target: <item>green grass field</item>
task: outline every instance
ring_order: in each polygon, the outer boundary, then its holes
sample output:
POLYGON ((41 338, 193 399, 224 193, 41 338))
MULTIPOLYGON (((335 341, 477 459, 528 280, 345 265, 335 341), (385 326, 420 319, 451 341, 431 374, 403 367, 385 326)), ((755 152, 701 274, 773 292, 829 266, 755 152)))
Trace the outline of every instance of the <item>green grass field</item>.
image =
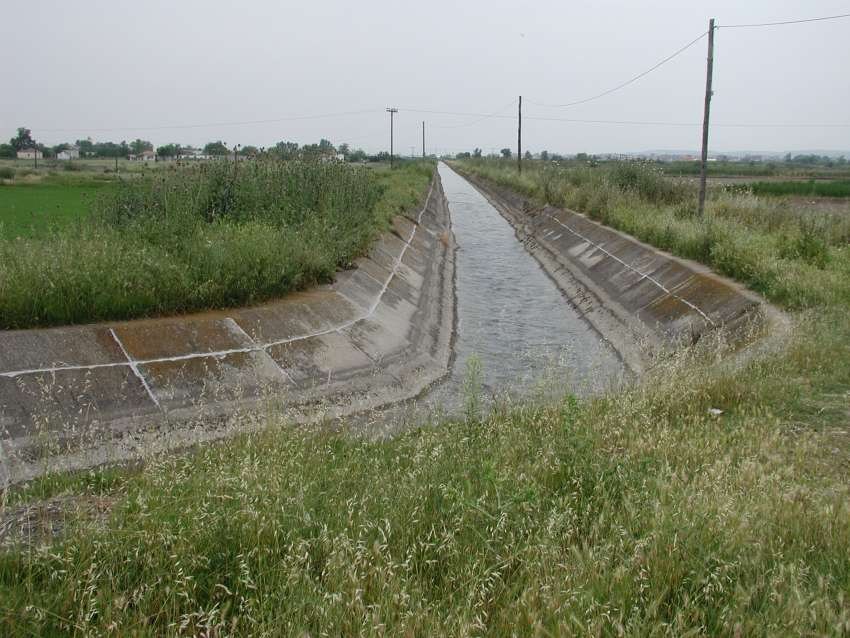
POLYGON ((273 162, 246 162, 235 171, 231 163, 219 162, 183 167, 174 165, 143 177, 109 181, 87 215, 73 199, 93 190, 91 178, 54 176, 35 185, 1 186, 0 195, 16 203, 15 226, 0 237, 0 328, 21 328, 162 315, 256 303, 332 278, 335 271, 359 255, 395 215, 414 206, 431 177, 434 163, 406 162, 395 170, 371 169, 335 163, 273 162), (29 195, 28 208, 20 203, 29 195), (45 232, 52 223, 57 232, 45 232))
POLYGON ((0 238, 21 237, 40 237, 46 235, 53 229, 62 229, 76 221, 85 218, 91 211, 95 197, 106 187, 106 183, 93 181, 88 184, 70 184, 42 183, 11 185, 0 185, 0 238))
POLYGON ((0 554, 0 635, 164 635, 813 636, 850 634, 850 411, 850 242, 840 226, 809 228, 807 212, 792 213, 747 194, 712 193, 704 219, 693 213, 693 191, 648 169, 627 165, 595 169, 527 169, 521 176, 503 162, 465 163, 465 168, 528 195, 530 201, 572 207, 682 256, 698 259, 762 292, 793 315, 792 334, 781 347, 739 367, 716 366, 720 343, 709 342, 663 361, 640 385, 602 397, 500 405, 489 415, 441 423, 377 443, 296 427, 274 410, 237 417, 268 430, 181 456, 154 459, 138 470, 113 469, 44 478, 5 495, 7 509, 36 499, 50 522, 46 498, 63 502, 60 537, 30 538, 23 547, 0 554))

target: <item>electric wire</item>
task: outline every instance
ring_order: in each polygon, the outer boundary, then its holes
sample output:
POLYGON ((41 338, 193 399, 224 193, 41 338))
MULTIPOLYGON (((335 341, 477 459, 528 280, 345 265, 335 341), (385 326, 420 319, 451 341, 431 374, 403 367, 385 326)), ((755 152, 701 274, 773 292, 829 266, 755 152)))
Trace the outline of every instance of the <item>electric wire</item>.
POLYGON ((469 127, 479 123, 487 119, 501 115, 507 108, 515 106, 518 100, 514 99, 510 103, 506 104, 499 108, 492 111, 491 113, 483 115, 472 121, 463 124, 453 125, 432 125, 431 128, 440 129, 453 129, 469 127))
POLYGON ((628 86, 652 72, 678 56, 693 46, 708 34, 707 30, 673 53, 663 59, 648 69, 613 87, 603 92, 590 97, 563 104, 551 104, 536 102, 532 100, 527 101, 532 104, 552 108, 566 108, 582 104, 596 100, 606 96, 628 86))
POLYGON ((716 28, 730 29, 728 28, 751 28, 789 25, 816 22, 834 20, 839 19, 850 18, 850 13, 845 14, 840 14, 836 15, 804 19, 782 21, 762 23, 720 25, 716 28))
POLYGON ((217 122, 198 124, 187 124, 133 127, 118 127, 96 128, 83 127, 75 128, 39 128, 39 132, 77 132, 81 131, 98 132, 141 131, 174 130, 252 125, 292 121, 298 121, 378 113, 384 109, 363 109, 365 110, 309 115, 287 116, 257 120, 217 122))
MULTIPOLYGON (((523 114, 523 120, 545 121, 594 124, 635 125, 668 126, 677 127, 700 127, 703 123, 695 122, 682 122, 660 121, 586 119, 576 118, 565 118, 541 116, 523 114)), ((755 123, 728 123, 712 124, 712 126, 742 128, 850 128, 850 123, 772 123, 759 122, 755 123)), ((469 112, 446 111, 419 109, 403 109, 408 112, 437 115, 464 116, 472 117, 479 116, 500 119, 515 120, 515 115, 504 115, 469 112)))

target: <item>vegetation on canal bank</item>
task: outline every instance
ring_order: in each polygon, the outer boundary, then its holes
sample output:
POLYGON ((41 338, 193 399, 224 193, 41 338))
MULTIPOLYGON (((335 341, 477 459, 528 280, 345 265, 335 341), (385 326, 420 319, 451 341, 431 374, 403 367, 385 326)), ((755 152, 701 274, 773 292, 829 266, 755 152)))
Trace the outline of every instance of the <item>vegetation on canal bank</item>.
POLYGON ((704 220, 692 215, 690 193, 632 165, 597 173, 525 171, 521 177, 499 162, 463 166, 542 201, 567 204, 687 257, 698 257, 764 291, 773 301, 795 311, 795 328, 784 348, 738 368, 717 367, 715 343, 670 358, 642 383, 619 393, 580 401, 570 396, 555 404, 504 404, 489 415, 445 422, 378 443, 289 427, 282 414, 246 415, 269 428, 180 458, 159 458, 138 471, 106 470, 42 479, 6 496, 9 511, 26 501, 67 500, 64 536, 32 539, 0 556, 0 630, 4 635, 113 633, 124 635, 672 635, 846 635, 850 630, 850 497, 847 423, 850 392, 850 336, 847 246, 839 221, 808 240, 799 228, 805 213, 774 216, 753 196, 713 195, 704 220), (92 503, 108 503, 108 518, 89 515, 92 503))
POLYGON ((214 162, 159 171, 143 177, 117 181, 94 202, 91 213, 75 222, 35 236, 5 236, 0 241, 0 329, 46 326, 177 313, 258 302, 323 281, 362 252, 393 215, 413 207, 421 197, 433 169, 433 163, 404 163, 398 170, 370 169, 334 162, 256 161, 240 163, 214 162))

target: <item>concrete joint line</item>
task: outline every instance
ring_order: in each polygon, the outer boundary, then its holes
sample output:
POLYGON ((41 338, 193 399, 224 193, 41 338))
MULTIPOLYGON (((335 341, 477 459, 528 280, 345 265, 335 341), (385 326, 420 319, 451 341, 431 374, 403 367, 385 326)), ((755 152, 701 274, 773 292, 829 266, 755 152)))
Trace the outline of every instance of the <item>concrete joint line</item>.
POLYGON ((265 356, 280 373, 289 384, 296 385, 293 379, 268 352, 266 347, 260 348, 253 338, 240 326, 236 320, 228 316, 226 320, 238 334, 242 334, 257 351, 261 351, 265 356))
POLYGON ((252 352, 262 351, 268 354, 267 349, 274 346, 283 345, 325 335, 346 329, 370 317, 375 313, 393 278, 397 273, 407 250, 411 245, 417 229, 421 227, 421 221, 432 197, 435 182, 432 180, 422 208, 417 216, 416 223, 403 247, 398 257, 394 259, 393 267, 376 298, 366 313, 342 324, 308 334, 273 341, 261 344, 256 342, 231 318, 226 318, 239 328, 251 342, 249 346, 202 353, 195 353, 141 360, 132 359, 113 329, 109 327, 109 333, 118 345, 127 361, 84 365, 67 365, 1 372, 0 377, 13 378, 24 375, 65 371, 91 370, 103 368, 128 366, 142 383, 146 391, 157 407, 162 408, 138 366, 159 363, 170 363, 211 357, 222 358, 232 354, 244 354, 252 352))
POLYGON ((123 344, 112 328, 108 330, 115 341, 128 361, 129 366, 133 372, 135 376, 139 379, 150 398, 157 407, 161 409, 160 403, 152 391, 147 381, 139 369, 137 364, 127 351, 123 344))
POLYGON ((6 489, 10 484, 12 475, 10 471, 6 454, 2 439, 0 439, 0 489, 6 489))
POLYGON ((624 261, 612 253, 562 222, 549 213, 545 213, 546 218, 547 217, 565 229, 610 257, 631 271, 641 276, 641 280, 645 279, 649 281, 660 289, 665 293, 680 301, 703 317, 712 327, 716 327, 716 323, 704 312, 694 304, 669 290, 662 284, 650 275, 645 273, 624 261))

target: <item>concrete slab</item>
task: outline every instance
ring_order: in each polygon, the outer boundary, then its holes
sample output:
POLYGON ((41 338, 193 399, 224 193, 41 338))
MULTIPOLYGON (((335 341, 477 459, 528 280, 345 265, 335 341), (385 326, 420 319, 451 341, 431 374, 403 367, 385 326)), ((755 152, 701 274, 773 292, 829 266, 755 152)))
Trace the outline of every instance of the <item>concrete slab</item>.
POLYGON ((308 383, 323 382, 329 383, 334 380, 346 379, 362 371, 372 371, 373 361, 344 335, 337 332, 332 332, 327 334, 294 343, 271 347, 268 351, 270 356, 282 369, 288 373, 299 387, 304 387, 308 383))
MULTIPOLYGON (((336 282, 255 307, 202 313, 190 316, 35 331, 0 332, 0 438, 4 451, 12 449, 15 456, 0 475, 0 482, 26 480, 38 475, 47 466, 27 456, 40 422, 47 420, 60 440, 94 428, 126 438, 117 448, 106 440, 81 444, 74 453, 57 449, 45 453, 56 457, 51 466, 66 469, 133 458, 152 448, 161 451, 233 433, 213 420, 199 433, 197 415, 223 415, 239 406, 255 407, 259 398, 274 397, 309 421, 315 408, 339 415, 410 398, 447 371, 454 314, 453 269, 453 238, 450 233, 438 238, 407 218, 398 218, 353 270, 339 272, 336 282), (71 366, 51 372, 35 372, 33 368, 71 366), (147 432, 156 445, 146 449, 147 432)), ((437 176, 429 198, 411 216, 424 218, 439 231, 450 228, 445 198, 437 176)))
POLYGON ((61 367, 70 365, 83 366, 122 362, 126 359, 106 326, 78 326, 76 327, 11 331, 0 331, 0 373, 45 368, 61 367))
POLYGON ((25 375, 12 379, 0 377, 0 426, 3 436, 17 437, 42 431, 69 433, 84 428, 95 420, 107 421, 118 418, 158 413, 159 409, 150 397, 141 380, 128 365, 84 370, 62 370, 54 372, 25 375))
POLYGON ((291 386, 291 381, 264 352, 241 352, 218 357, 212 356, 172 361, 162 361, 146 364, 140 364, 139 369, 145 375, 154 394, 164 409, 172 409, 199 406, 209 403, 228 402, 259 398, 268 394, 284 391, 291 386))
POLYGON ((196 354, 227 351, 251 346, 253 341, 231 318, 211 318, 190 316, 176 319, 130 322, 117 326, 114 330, 116 335, 130 356, 135 360, 148 360, 196 354))

